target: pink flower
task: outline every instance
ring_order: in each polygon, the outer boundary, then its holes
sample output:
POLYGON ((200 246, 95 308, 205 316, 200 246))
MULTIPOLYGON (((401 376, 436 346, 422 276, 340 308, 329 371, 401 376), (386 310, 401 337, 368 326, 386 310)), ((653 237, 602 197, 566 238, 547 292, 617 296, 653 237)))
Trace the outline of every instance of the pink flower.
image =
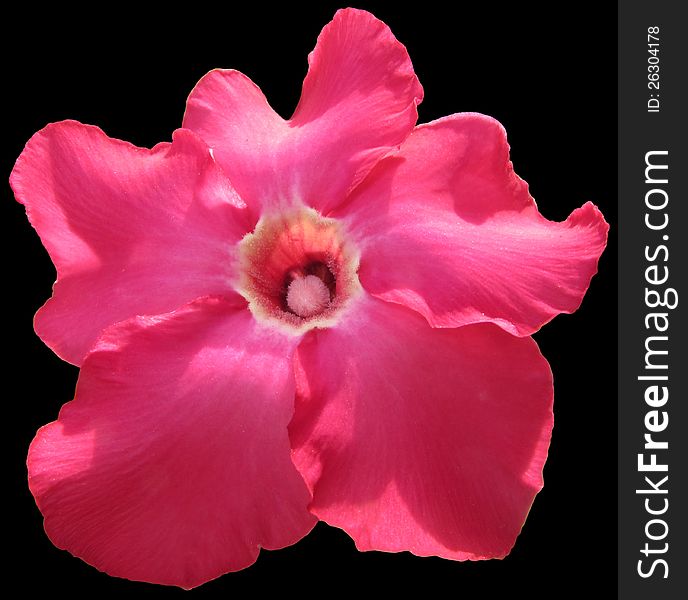
POLYGON ((35 317, 36 332, 59 356, 82 367, 75 399, 38 433, 29 451, 29 482, 52 542, 111 575, 190 588, 255 562, 260 548, 277 549, 297 542, 320 519, 347 531, 360 550, 408 551, 459 560, 503 557, 510 551, 539 489, 552 428, 552 375, 530 334, 558 314, 578 308, 604 248, 608 227, 599 211, 589 202, 558 224, 541 217, 526 185, 512 170, 504 128, 490 117, 465 112, 414 128, 422 90, 405 49, 384 24, 362 10, 340 10, 319 37, 294 117, 286 122, 273 112, 258 88, 238 71, 213 71, 204 77, 190 95, 183 126, 169 142, 147 151, 107 137, 97 128, 69 121, 49 125, 32 137, 12 172, 11 185, 59 270, 52 297, 35 317))

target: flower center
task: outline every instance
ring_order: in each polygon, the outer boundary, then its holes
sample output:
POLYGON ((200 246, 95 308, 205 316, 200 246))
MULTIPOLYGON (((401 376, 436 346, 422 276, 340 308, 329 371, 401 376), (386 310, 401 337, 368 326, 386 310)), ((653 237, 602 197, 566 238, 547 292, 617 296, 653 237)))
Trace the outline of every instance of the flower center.
POLYGON ((330 291, 323 281, 315 275, 307 275, 304 277, 296 277, 289 285, 287 291, 286 299, 288 307, 292 312, 301 317, 310 317, 322 313, 330 301, 330 291))
POLYGON ((298 335, 315 327, 328 327, 335 324, 361 290, 357 275, 359 260, 358 250, 348 240, 339 221, 323 217, 311 208, 298 208, 277 214, 262 216, 253 232, 244 237, 238 247, 239 278, 236 289, 248 300, 250 310, 258 320, 272 322, 298 335))

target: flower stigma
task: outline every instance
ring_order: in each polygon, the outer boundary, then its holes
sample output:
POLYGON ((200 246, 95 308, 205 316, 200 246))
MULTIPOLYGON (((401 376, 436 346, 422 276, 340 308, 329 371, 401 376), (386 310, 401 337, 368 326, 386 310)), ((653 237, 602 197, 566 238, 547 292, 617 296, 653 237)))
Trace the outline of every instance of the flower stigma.
POLYGON ((323 217, 312 208, 300 207, 261 217, 253 232, 246 235, 239 244, 238 251, 239 277, 236 290, 248 301, 250 310, 257 320, 275 325, 291 333, 299 335, 311 329, 329 327, 337 323, 351 303, 362 292, 357 274, 360 253, 348 238, 340 222, 334 219, 323 217))
POLYGON ((307 275, 304 277, 297 277, 289 284, 286 299, 288 308, 297 315, 301 317, 310 317, 321 313, 330 302, 330 292, 324 281, 315 275, 307 275))

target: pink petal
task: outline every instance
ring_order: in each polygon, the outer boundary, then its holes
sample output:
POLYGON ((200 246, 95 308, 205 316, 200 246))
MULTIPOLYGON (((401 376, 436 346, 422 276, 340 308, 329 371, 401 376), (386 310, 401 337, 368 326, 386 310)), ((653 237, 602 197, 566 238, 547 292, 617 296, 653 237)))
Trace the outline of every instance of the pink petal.
POLYGON ((213 70, 202 79, 189 96, 183 127, 195 130, 213 148, 215 156, 240 194, 258 214, 261 206, 289 202, 302 202, 325 212, 345 199, 347 192, 365 176, 380 158, 399 145, 411 131, 417 119, 416 105, 422 100, 422 91, 405 48, 396 39, 386 25, 365 11, 347 8, 339 11, 319 36, 315 50, 309 55, 309 71, 304 83, 300 102, 291 120, 285 121, 274 112, 257 86, 241 73, 231 70, 213 70))
POLYGON ((298 338, 289 338, 258 325, 246 309, 224 299, 203 299, 166 316, 133 318, 108 329, 83 364, 75 400, 64 406, 57 421, 41 429, 32 444, 28 460, 30 488, 45 519, 45 529, 53 542, 106 573, 124 578, 191 588, 229 571, 241 569, 255 562, 260 548, 277 549, 295 543, 311 529, 315 521, 305 508, 311 497, 291 461, 286 427, 293 413, 294 386, 291 359, 298 338))
POLYGON ((374 296, 415 309, 436 327, 452 327, 490 320, 515 335, 529 335, 558 314, 574 312, 580 304, 606 244, 608 226, 599 210, 589 202, 573 212, 563 224, 543 219, 529 194, 527 184, 514 173, 509 158, 505 131, 497 121, 483 115, 466 113, 454 115, 416 128, 396 156, 385 159, 364 183, 352 194, 351 202, 331 216, 346 219, 362 250, 359 276, 364 287, 374 296))
POLYGON ((47 126, 31 138, 12 171, 11 185, 56 265, 58 277, 52 297, 35 317, 36 332, 61 357, 78 365, 104 327, 138 314, 160 314, 201 296, 226 292, 231 275, 231 245, 252 228, 233 189, 213 161, 204 143, 189 131, 176 131, 173 144, 160 144, 150 151, 108 137, 98 128, 68 121, 47 126))
POLYGON ((360 550, 410 551, 419 556, 436 555, 457 560, 502 557, 512 548, 536 494, 543 485, 542 474, 552 427, 552 376, 533 339, 512 336, 489 323, 453 329, 432 329, 421 317, 405 308, 370 298, 361 302, 358 314, 340 326, 310 334, 298 348, 297 407, 290 431, 295 463, 313 491, 312 512, 321 519, 350 533, 360 550))

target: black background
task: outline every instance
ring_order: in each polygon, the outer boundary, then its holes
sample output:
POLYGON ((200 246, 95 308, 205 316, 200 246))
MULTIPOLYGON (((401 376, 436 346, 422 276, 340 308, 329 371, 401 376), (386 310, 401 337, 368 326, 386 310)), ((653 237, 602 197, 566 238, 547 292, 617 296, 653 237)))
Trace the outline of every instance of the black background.
MULTIPOLYGON (((434 3, 358 2, 386 22, 407 47, 425 92, 419 122, 426 122, 454 112, 475 111, 495 116, 507 128, 516 172, 527 181, 543 215, 558 221, 589 199, 598 204, 612 226, 609 246, 579 312, 558 317, 535 336, 553 369, 555 385, 555 426, 544 484, 512 553, 505 560, 462 563, 402 554, 358 553, 345 533, 321 524, 299 544, 281 551, 263 552, 255 565, 239 573, 228 574, 191 592, 204 597, 279 591, 317 597, 339 590, 363 596, 375 589, 389 594, 421 588, 425 597, 478 593, 483 598, 498 598, 505 592, 534 598, 557 597, 562 589, 575 594, 595 590, 600 597, 613 597, 616 586, 616 120, 616 2, 559 4, 555 12, 540 5, 460 5, 451 11, 434 3)), ((4 94, 11 106, 4 113, 2 171, 6 177, 29 136, 49 122, 70 118, 100 126, 108 135, 148 147, 171 138, 172 131, 180 126, 187 94, 201 76, 213 67, 236 68, 255 80, 279 114, 288 118, 297 103, 309 53, 320 30, 339 6, 328 2, 257 4, 239 9, 226 2, 221 8, 198 2, 152 14, 140 7, 109 7, 90 14, 65 7, 51 13, 39 11, 6 19, 4 94)), ((26 485, 25 454, 36 428, 56 418, 60 405, 71 399, 78 371, 55 357, 32 332, 32 315, 49 296, 55 273, 48 257, 6 184, 3 201, 5 334, 5 407, 3 423, 8 447, 3 496, 12 504, 5 514, 9 535, 3 538, 12 563, 5 566, 5 585, 19 584, 26 591, 70 592, 74 595, 144 593, 151 596, 180 596, 183 591, 111 578, 52 546, 43 532, 41 518, 26 485)))

